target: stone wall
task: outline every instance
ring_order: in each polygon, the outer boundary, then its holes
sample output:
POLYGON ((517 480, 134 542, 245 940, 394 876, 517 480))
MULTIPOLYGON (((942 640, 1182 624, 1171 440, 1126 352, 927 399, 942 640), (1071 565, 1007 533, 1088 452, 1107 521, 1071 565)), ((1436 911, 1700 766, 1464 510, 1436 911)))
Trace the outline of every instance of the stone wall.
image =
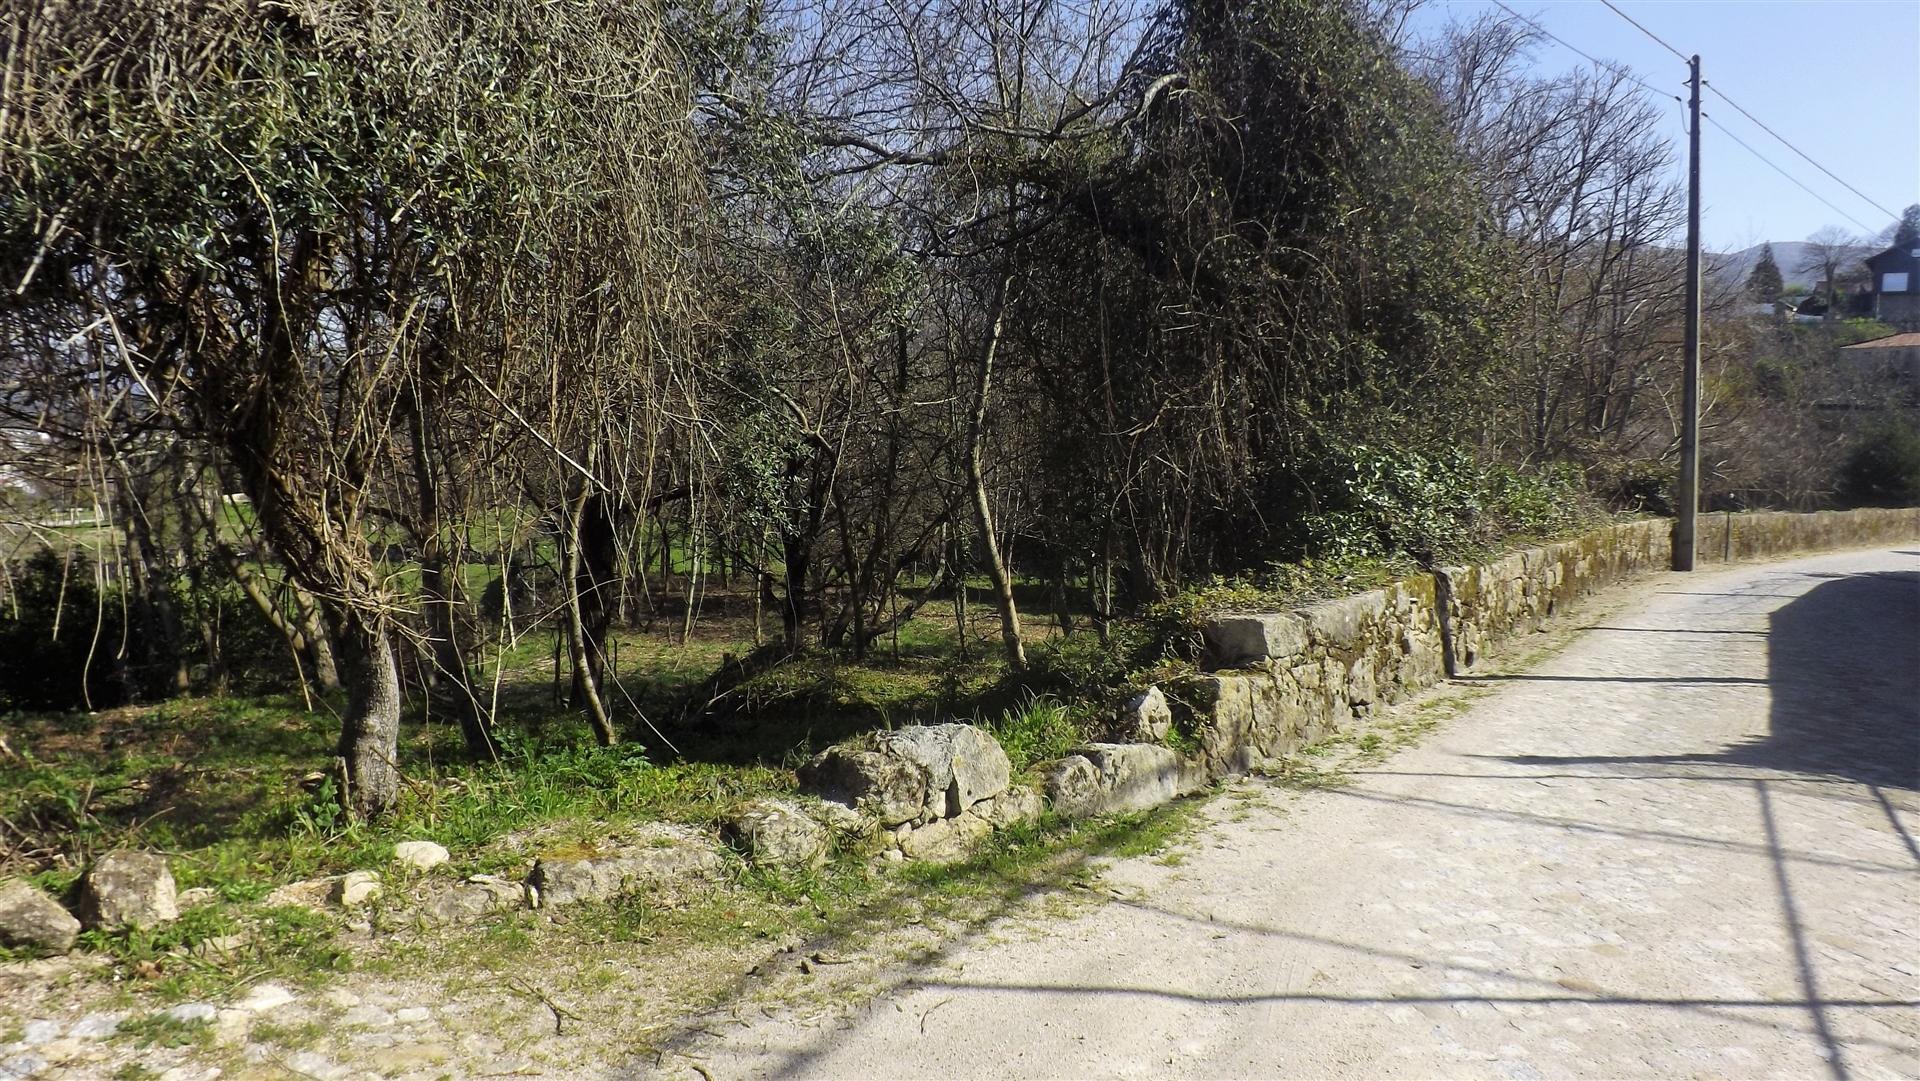
POLYGON ((1789 555, 1798 552, 1892 544, 1920 539, 1920 508, 1825 511, 1807 514, 1762 512, 1741 514, 1701 514, 1697 528, 1697 563, 1755 559, 1789 555))
MULTIPOLYGON (((1095 745, 1043 769, 1043 783, 1057 811, 1071 815, 1140 808, 1143 792, 1164 799, 1196 788, 1207 780, 1240 772, 1324 738, 1373 710, 1477 666, 1489 651, 1542 628, 1581 597, 1640 574, 1668 568, 1671 560, 1671 521, 1649 520, 1611 525, 1575 539, 1515 552, 1480 566, 1440 568, 1367 593, 1286 611, 1217 616, 1207 627, 1204 674, 1159 688, 1186 740, 1186 754, 1126 754, 1123 745, 1095 745)), ((1765 513, 1701 516, 1697 563, 1782 556, 1795 552, 1920 541, 1920 508, 1800 514, 1765 513)), ((1158 702, 1151 691, 1135 703, 1158 702)))

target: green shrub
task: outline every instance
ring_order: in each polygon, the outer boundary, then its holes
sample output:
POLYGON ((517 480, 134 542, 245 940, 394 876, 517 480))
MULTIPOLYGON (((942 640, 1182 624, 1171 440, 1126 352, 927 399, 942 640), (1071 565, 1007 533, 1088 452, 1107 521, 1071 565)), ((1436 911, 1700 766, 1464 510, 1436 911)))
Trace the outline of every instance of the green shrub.
POLYGON ((1888 421, 1875 426, 1862 435, 1841 466, 1838 481, 1838 497, 1845 506, 1903 507, 1920 505, 1920 428, 1910 422, 1888 421))
POLYGON ((1152 620, 1112 622, 1105 641, 1098 634, 1086 632, 1059 636, 1029 648, 1028 667, 1021 682, 1030 693, 1071 699, 1103 697, 1109 690, 1125 685, 1133 673, 1157 660, 1163 651, 1163 638, 1152 620))
POLYGON ((1608 507, 1621 512, 1671 516, 1675 508, 1674 498, 1677 482, 1677 463, 1659 459, 1642 459, 1595 467, 1592 488, 1608 507))
POLYGON ((1501 465, 1490 469, 1485 477, 1486 528, 1494 534, 1489 541, 1516 534, 1545 538, 1577 529, 1601 517, 1603 512, 1587 488, 1585 477, 1576 465, 1562 462, 1533 473, 1501 465))
POLYGON ((1307 556, 1341 562, 1384 557, 1404 552, 1426 555, 1455 549, 1466 540, 1480 512, 1481 478, 1470 455, 1454 448, 1431 452, 1411 448, 1357 443, 1330 449, 1309 481, 1323 509, 1302 516, 1299 525, 1301 547, 1307 556))
POLYGON ((123 704, 134 694, 133 676, 120 653, 126 636, 123 609, 115 593, 97 588, 93 563, 76 552, 67 560, 43 548, 13 576, 11 601, 0 612, 0 711, 102 708, 123 704))

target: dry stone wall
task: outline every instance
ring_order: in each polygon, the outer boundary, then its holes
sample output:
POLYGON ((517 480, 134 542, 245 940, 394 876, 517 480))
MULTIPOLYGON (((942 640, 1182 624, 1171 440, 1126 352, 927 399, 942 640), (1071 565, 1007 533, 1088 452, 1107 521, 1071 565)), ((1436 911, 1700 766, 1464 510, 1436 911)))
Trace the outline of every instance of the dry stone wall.
MULTIPOLYGON (((1043 768, 1043 785, 1056 811, 1069 816, 1138 809, 1317 742, 1373 710, 1481 664, 1489 651, 1539 629, 1585 595, 1644 573, 1671 565, 1671 521, 1647 520, 1612 525, 1575 539, 1512 553, 1483 565, 1440 568, 1370 592, 1287 611, 1220 615, 1204 629, 1207 672, 1151 691, 1130 703, 1144 732, 1164 701, 1187 753, 1177 755, 1153 745, 1093 745, 1043 768)), ((1766 513, 1703 516, 1698 528, 1697 563, 1775 557, 1798 552, 1920 541, 1920 508, 1800 514, 1766 513)))

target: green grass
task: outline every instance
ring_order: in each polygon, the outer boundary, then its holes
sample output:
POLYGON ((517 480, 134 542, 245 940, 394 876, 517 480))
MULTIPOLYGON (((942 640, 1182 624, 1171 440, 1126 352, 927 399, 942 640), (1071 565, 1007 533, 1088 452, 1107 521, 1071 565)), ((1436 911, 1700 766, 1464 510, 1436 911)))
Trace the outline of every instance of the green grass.
MULTIPOLYGON (((901 890, 967 905, 1035 884, 1069 853, 1162 843, 1158 817, 1078 827, 1053 822, 996 836, 976 858, 956 866, 877 869, 871 852, 856 844, 820 871, 790 874, 736 865, 737 879, 692 904, 658 905, 643 897, 571 910, 563 927, 527 912, 411 945, 386 935, 372 951, 347 952, 339 936, 340 917, 265 903, 277 885, 363 868, 390 871, 391 845, 404 838, 437 840, 455 854, 445 878, 482 871, 519 877, 529 854, 600 840, 625 825, 655 820, 710 825, 750 798, 793 792, 793 767, 821 746, 875 727, 975 717, 1001 737, 1018 771, 1064 752, 1087 737, 1088 715, 1062 698, 1034 694, 1008 678, 998 648, 983 639, 962 648, 952 622, 925 618, 876 643, 867 658, 813 652, 747 683, 734 712, 675 726, 669 707, 705 682, 724 656, 750 650, 739 623, 709 626, 682 643, 673 631, 621 630, 613 639, 616 712, 658 717, 666 736, 632 722, 627 745, 597 748, 579 716, 553 700, 551 628, 536 628, 499 649, 500 758, 484 765, 467 762, 458 731, 437 709, 416 701, 401 734, 400 761, 406 781, 394 811, 375 825, 346 821, 328 781, 339 705, 282 694, 185 699, 94 713, 0 717, 15 757, 0 756, 0 814, 32 851, 63 853, 33 869, 35 882, 66 894, 91 855, 119 846, 165 851, 180 889, 210 888, 217 898, 159 929, 84 934, 82 948, 110 961, 101 971, 133 998, 212 999, 264 978, 295 984, 322 981, 343 970, 413 964, 436 972, 454 948, 472 970, 501 973, 544 960, 549 952, 635 941, 690 948, 733 948, 791 934, 821 935, 901 890)), ((398 898, 391 895, 366 914, 379 927, 398 898)))
POLYGON ((1062 757, 1075 745, 1085 742, 1087 737, 1085 726, 1073 709, 1053 697, 1029 695, 1020 707, 1003 712, 998 720, 986 725, 1006 751, 1016 774, 1024 771, 1037 763, 1062 757))

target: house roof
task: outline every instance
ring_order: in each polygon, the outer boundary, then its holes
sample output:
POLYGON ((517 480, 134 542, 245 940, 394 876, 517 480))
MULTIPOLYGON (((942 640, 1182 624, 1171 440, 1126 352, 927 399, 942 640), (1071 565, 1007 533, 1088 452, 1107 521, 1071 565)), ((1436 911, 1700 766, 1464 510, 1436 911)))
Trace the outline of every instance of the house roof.
POLYGON ((1846 346, 1841 348, 1852 350, 1893 348, 1920 348, 1920 332, 1899 333, 1846 346))
POLYGON ((1869 256, 1865 257, 1863 261, 1868 265, 1876 268, 1882 261, 1892 261, 1896 263, 1903 263, 1912 260, 1920 260, 1920 246, 1905 246, 1895 245, 1869 256))

